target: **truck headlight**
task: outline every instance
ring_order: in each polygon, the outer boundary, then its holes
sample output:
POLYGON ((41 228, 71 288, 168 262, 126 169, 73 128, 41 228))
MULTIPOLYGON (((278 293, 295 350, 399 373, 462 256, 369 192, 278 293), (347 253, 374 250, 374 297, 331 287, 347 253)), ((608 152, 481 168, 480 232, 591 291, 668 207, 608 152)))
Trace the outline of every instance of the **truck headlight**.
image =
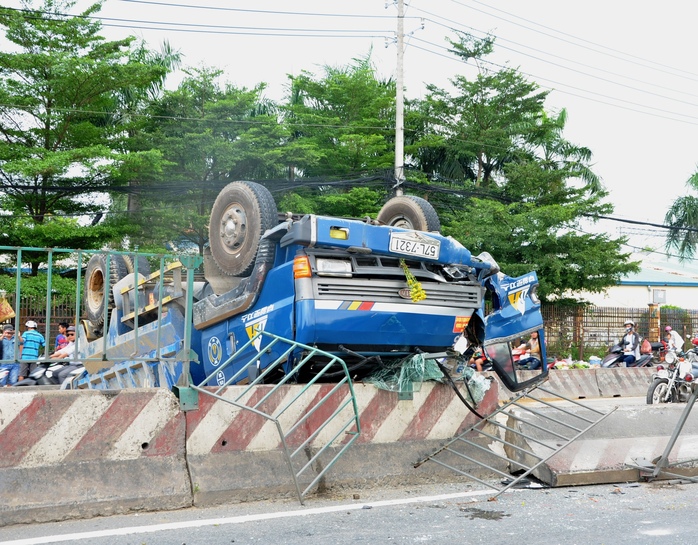
POLYGON ((352 266, 351 261, 347 260, 320 258, 316 258, 316 270, 318 276, 351 277, 352 275, 352 266))

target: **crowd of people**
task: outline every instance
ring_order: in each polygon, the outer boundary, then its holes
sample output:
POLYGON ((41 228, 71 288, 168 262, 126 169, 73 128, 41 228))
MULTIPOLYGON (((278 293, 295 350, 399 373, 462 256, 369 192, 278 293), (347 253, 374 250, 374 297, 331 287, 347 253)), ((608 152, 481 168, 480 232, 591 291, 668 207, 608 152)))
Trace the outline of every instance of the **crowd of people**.
MULTIPOLYGON (((38 324, 33 320, 28 320, 25 324, 26 331, 15 336, 15 327, 11 324, 3 324, 2 329, 2 342, 0 346, 0 376, 0 387, 12 386, 25 379, 33 372, 43 359, 46 345, 46 340, 43 334, 38 331, 38 324)), ((60 322, 58 326, 58 333, 55 338, 55 344, 49 358, 57 360, 68 360, 75 357, 75 342, 76 328, 66 322, 60 322)), ((77 367, 77 363, 67 361, 58 374, 59 385, 77 367)))

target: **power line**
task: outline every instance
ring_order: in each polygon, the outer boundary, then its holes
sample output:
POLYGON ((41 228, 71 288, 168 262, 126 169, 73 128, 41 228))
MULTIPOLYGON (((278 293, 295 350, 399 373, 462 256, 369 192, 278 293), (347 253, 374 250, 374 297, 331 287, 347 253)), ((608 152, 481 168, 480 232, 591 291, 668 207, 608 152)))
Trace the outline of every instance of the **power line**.
MULTIPOLYGON (((335 17, 344 19, 348 18, 371 19, 385 19, 394 20, 394 16, 360 15, 362 14, 304 12, 268 10, 249 9, 226 7, 199 5, 184 4, 168 2, 157 2, 150 0, 120 0, 124 2, 139 4, 148 4, 160 6, 177 7, 187 8, 201 10, 210 10, 230 12, 266 14, 290 16, 323 17, 335 17)), ((419 19, 412 17, 406 17, 406 19, 419 19)))
MULTIPOLYGON (((146 30, 184 32, 230 35, 293 37, 314 38, 385 38, 392 35, 393 31, 383 31, 379 34, 366 34, 367 30, 359 29, 339 29, 327 30, 257 27, 238 27, 219 25, 134 20, 103 17, 90 17, 102 21, 120 21, 128 23, 139 23, 141 26, 103 22, 104 26, 110 27, 146 30), (175 25, 180 28, 144 26, 149 24, 162 25, 175 25), (348 35, 342 33, 359 33, 348 35)), ((554 87, 542 86, 565 94, 630 111, 673 121, 679 121, 685 124, 694 124, 688 118, 698 121, 697 116, 688 116, 683 112, 675 112, 586 90, 544 77, 525 73, 519 70, 519 72, 538 81, 546 81, 555 85, 601 97, 606 100, 600 100, 554 87), (629 104, 632 108, 616 104, 607 100, 629 104), (658 115, 642 109, 652 110, 664 115, 658 115)), ((245 9, 160 2, 129 0, 121 0, 132 3, 215 10, 282 15, 294 15, 314 17, 335 16, 346 18, 354 16, 350 14, 339 14, 260 10, 245 10, 245 9)), ((561 64, 548 61, 505 46, 499 47, 590 77, 639 92, 693 106, 694 102, 683 101, 626 85, 613 80, 578 71, 561 64)), ((458 24, 449 19, 418 8, 412 8, 453 23, 458 24)), ((430 54, 434 54, 446 58, 450 57, 424 48, 410 45, 430 54)), ((448 49, 419 38, 413 38, 427 44, 448 51, 448 49)), ((431 19, 427 19, 431 22, 457 32, 458 28, 450 27, 431 19)), ((357 16, 368 18, 391 18, 388 16, 357 16)), ((489 61, 481 60, 491 65, 502 67, 489 61)), ((463 28, 479 31, 470 27, 458 25, 463 28)), ((640 81, 633 78, 625 78, 635 81, 640 81)), ((459 62, 456 57, 450 59, 459 62)))
POLYGON ((680 77, 694 81, 698 81, 698 74, 687 73, 684 69, 672 68, 677 73, 666 71, 667 63, 656 63, 629 53, 624 52, 581 38, 551 28, 499 9, 476 0, 470 0, 473 2, 487 7, 491 9, 551 31, 597 47, 602 49, 595 49, 531 28, 511 20, 501 17, 492 14, 465 4, 457 0, 451 0, 453 3, 464 7, 527 29, 539 34, 545 35, 557 40, 565 42, 594 52, 658 71, 670 75, 680 77), (619 53, 624 56, 632 59, 636 59, 643 62, 637 62, 621 57, 614 55, 608 51, 619 53), (643 63, 653 64, 662 68, 654 68, 643 63))
MULTIPOLYGON (((329 29, 324 27, 320 29, 307 28, 269 27, 239 26, 167 21, 155 21, 149 20, 116 18, 97 15, 93 16, 75 15, 66 13, 38 12, 46 15, 72 18, 73 17, 99 21, 104 27, 177 32, 185 32, 230 35, 247 35, 312 38, 334 38, 338 37, 363 38, 385 38, 394 34, 393 30, 382 30, 357 28, 353 29, 329 29), (343 36, 350 33, 357 34, 343 36)), ((7 10, 23 13, 27 19, 42 19, 34 16, 32 11, 15 8, 3 8, 7 10)), ((231 11, 254 11, 287 15, 292 15, 292 12, 264 12, 260 10, 238 10, 231 11)), ((343 19, 352 16, 343 14, 343 19)), ((143 2, 157 4, 157 2, 143 2)))
MULTIPOLYGON (((554 80, 541 76, 536 76, 518 69, 518 73, 528 77, 538 84, 539 81, 545 81, 584 93, 588 93, 606 99, 602 100, 582 95, 556 87, 551 87, 539 84, 541 88, 559 92, 568 95, 638 113, 691 125, 698 125, 698 116, 692 116, 688 115, 683 112, 675 112, 663 109, 609 96, 579 88, 554 80), (628 104, 636 108, 610 102, 608 100, 615 101, 628 104), (637 108, 644 108, 652 110, 660 113, 654 113, 637 108), (695 123, 690 120, 692 119, 697 121, 695 123), (662 113, 670 115, 659 115, 662 113)), ((416 48, 432 54, 438 55, 456 62, 463 64, 469 64, 456 57, 442 54, 412 44, 410 47, 416 48)), ((508 69, 504 66, 484 59, 478 59, 481 63, 501 69, 508 69)), ((444 50, 449 51, 447 48, 420 38, 413 38, 413 39, 444 50)))

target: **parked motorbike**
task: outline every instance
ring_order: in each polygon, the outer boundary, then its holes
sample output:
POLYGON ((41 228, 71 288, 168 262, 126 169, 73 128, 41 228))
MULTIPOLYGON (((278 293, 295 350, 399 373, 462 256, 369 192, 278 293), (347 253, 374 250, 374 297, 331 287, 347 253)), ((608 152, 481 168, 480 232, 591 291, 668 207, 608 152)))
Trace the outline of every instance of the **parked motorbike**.
POLYGON ((46 361, 39 361, 34 370, 29 373, 29 375, 22 380, 18 381, 14 386, 17 387, 32 386, 55 385, 59 385, 57 374, 63 367, 63 363, 46 361))
POLYGON ((661 340, 658 342, 651 342, 652 354, 652 362, 656 365, 664 361, 665 356, 668 350, 668 345, 665 341, 661 340))
POLYGON ((683 357, 672 351, 667 352, 664 359, 664 363, 657 366, 656 371, 652 376, 652 381, 648 389, 646 400, 647 404, 672 403, 685 403, 691 395, 695 379, 698 375, 698 354, 695 349, 689 349, 683 357))
POLYGON ((58 376, 58 372, 64 369, 66 364, 63 362, 39 361, 36 367, 27 377, 22 380, 17 382, 14 386, 18 387, 33 386, 44 386, 46 385, 59 386, 63 389, 70 389, 72 380, 75 376, 84 372, 84 367, 80 365, 75 367, 66 378, 62 385, 59 381, 58 376))
MULTIPOLYGON (((608 354, 602 359, 601 366, 603 368, 611 368, 620 366, 620 361, 624 354, 623 349, 623 343, 617 343, 611 347, 608 354)), ((634 362, 632 364, 628 364, 628 367, 649 367, 653 365, 652 360, 652 354, 644 354, 634 362)))

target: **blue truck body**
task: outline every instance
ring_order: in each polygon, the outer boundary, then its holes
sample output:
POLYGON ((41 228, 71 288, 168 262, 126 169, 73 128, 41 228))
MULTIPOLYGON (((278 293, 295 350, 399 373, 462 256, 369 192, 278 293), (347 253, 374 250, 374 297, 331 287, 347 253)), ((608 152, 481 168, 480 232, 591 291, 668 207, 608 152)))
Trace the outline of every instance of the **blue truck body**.
MULTIPOLYGON (((541 376, 546 373, 542 315, 536 293, 538 278, 534 272, 514 279, 504 275, 489 254, 474 256, 456 240, 434 232, 425 232, 353 219, 309 215, 288 219, 263 234, 253 271, 218 294, 204 281, 190 297, 164 304, 156 319, 144 317, 136 332, 124 324, 125 296, 115 288, 115 307, 103 337, 83 344, 82 355, 93 360, 78 385, 91 388, 116 388, 145 385, 171 387, 181 379, 184 359, 191 359, 189 370, 193 383, 219 385, 248 380, 282 357, 284 374, 291 373, 312 346, 342 358, 357 379, 379 367, 417 353, 435 354, 450 350, 459 337, 466 336, 470 345, 483 345, 505 385, 515 391, 526 385, 518 380, 511 356, 511 342, 537 330, 543 347, 541 376), (270 338, 258 334, 263 331, 297 343, 289 354, 282 345, 270 345, 270 338), (426 298, 415 301, 409 278, 418 283, 426 298), (186 334, 190 335, 191 353, 184 353, 186 334), (486 316, 486 292, 490 293, 491 312, 486 316), (239 373, 252 360, 256 364, 246 373, 239 373), (187 326, 187 305, 191 305, 191 323, 187 326)), ((142 295, 147 299, 161 298, 162 287, 155 284, 142 295)), ((312 361, 298 380, 312 377, 314 369, 312 361)), ((117 288, 121 289, 134 280, 126 276, 117 288)), ((316 364, 318 370, 327 363, 320 357, 316 364)))

